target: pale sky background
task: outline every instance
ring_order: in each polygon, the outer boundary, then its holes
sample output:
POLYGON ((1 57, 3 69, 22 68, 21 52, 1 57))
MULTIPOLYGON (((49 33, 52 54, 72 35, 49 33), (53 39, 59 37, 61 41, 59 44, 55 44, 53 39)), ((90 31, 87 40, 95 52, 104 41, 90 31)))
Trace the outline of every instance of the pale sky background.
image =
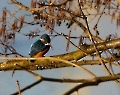
MULTIPOLYGON (((5 71, 7 72, 2 71, 1 73, 0 71, 0 95, 9 95, 17 91, 16 81, 18 80, 20 84, 21 89, 22 88, 36 81, 36 78, 35 78, 31 75, 28 73, 24 71, 16 71, 13 77, 12 76, 12 71, 5 71)), ((22 93, 22 95, 61 95, 76 85, 77 84, 59 83, 43 82, 22 93)), ((45 77, 58 78, 72 78, 77 79, 86 78, 90 78, 90 76, 82 71, 76 68, 72 67, 66 67, 68 68, 51 69, 53 70, 33 71, 45 77)), ((120 87, 114 82, 105 82, 107 83, 102 83, 97 86, 90 87, 86 87, 79 90, 80 95, 120 95, 120 87)), ((105 39, 108 34, 113 34, 117 33, 119 38, 120 34, 120 28, 116 29, 116 25, 114 21, 111 25, 110 17, 102 17, 102 18, 99 24, 98 30, 100 30, 100 34, 103 39, 105 39)), ((20 53, 28 57, 29 48, 32 42, 34 42, 37 38, 30 40, 28 40, 28 37, 18 34, 17 33, 15 42, 13 45, 16 50, 20 53)), ((49 56, 50 55, 61 54, 66 52, 65 47, 66 49, 66 43, 67 41, 62 37, 55 37, 52 41, 51 43, 54 49, 52 50, 51 48, 50 51, 45 55, 49 56)), ((99 66, 83 66, 90 70, 94 72, 97 75, 102 76, 106 75, 106 74, 103 69, 99 66)), ((0 14, 2 13, 2 9, 5 7, 6 7, 12 11, 17 10, 17 7, 15 7, 7 3, 8 0, 1 0, 0 5, 0 14)), ((59 33, 62 32, 68 34, 69 30, 68 28, 68 31, 65 27, 65 25, 63 25, 59 28, 58 26, 56 29, 59 33)), ((26 28, 21 30, 22 33, 26 33, 30 31, 28 30, 35 30, 36 26, 32 26, 30 27, 26 27, 26 28)), ((78 36, 82 33, 81 32, 76 30, 77 31, 72 32, 72 36, 78 36)), ((25 5, 29 5, 31 0, 20 0, 18 1, 24 2, 25 5)), ((26 11, 22 11, 16 16, 22 16, 22 15, 27 13, 26 11)), ((76 48, 71 45, 69 51, 77 50, 76 49, 76 48)), ((115 67, 114 66, 115 72, 115 73, 120 72, 120 69, 118 69, 115 67)), ((90 27, 93 27, 95 19, 90 23, 90 27)), ((74 39, 76 40, 71 40, 75 43, 78 44, 78 40, 74 39)), ((40 30, 43 30, 43 28, 39 27, 40 30)), ((47 32, 42 32, 45 33, 49 33, 47 32)), ((71 94, 74 95, 75 95, 75 93, 71 94)), ((31 18, 27 19, 28 20, 31 18)))

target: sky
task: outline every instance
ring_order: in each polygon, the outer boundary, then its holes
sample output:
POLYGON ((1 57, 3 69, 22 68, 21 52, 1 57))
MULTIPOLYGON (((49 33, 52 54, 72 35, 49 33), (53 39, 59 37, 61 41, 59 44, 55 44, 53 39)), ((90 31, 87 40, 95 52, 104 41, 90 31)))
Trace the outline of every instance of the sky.
MULTIPOLYGON (((22 88, 38 80, 28 73, 24 71, 18 71, 17 70, 12 78, 12 71, 1 71, 0 74, 0 94, 3 95, 9 95, 17 91, 16 81, 18 80, 20 84, 21 89, 22 88)), ((39 84, 22 93, 22 95, 61 95, 76 85, 77 84, 59 83, 53 83, 47 82, 43 82, 39 84)), ((90 78, 91 76, 82 71, 77 68, 71 67, 67 67, 63 68, 48 70, 43 70, 33 71, 45 77, 58 78, 72 78, 77 79, 86 78, 90 78)), ((79 90, 80 95, 120 95, 120 87, 114 82, 105 82, 107 83, 102 83, 97 86, 90 87, 86 87, 79 90)), ((117 33, 119 38, 120 32, 119 34, 120 28, 117 29, 116 26, 115 22, 111 23, 110 18, 105 16, 103 16, 99 24, 98 30, 100 30, 100 35, 104 40, 108 34, 113 34, 117 33)), ((28 52, 29 52, 29 48, 32 43, 33 42, 40 37, 36 38, 29 40, 28 41, 28 37, 21 35, 23 34, 18 34, 17 33, 15 42, 13 45, 18 52, 28 57, 29 57, 28 52)), ((53 47, 46 55, 47 56, 59 54, 62 54, 66 52, 66 47, 67 41, 62 37, 56 37, 52 39, 51 43, 53 47)), ((102 67, 98 66, 83 66, 86 68, 94 72, 96 75, 100 76, 104 76, 106 75, 102 67)), ((8 3, 7 4, 8 0, 1 0, 0 7, 0 13, 1 13, 3 8, 6 7, 12 11, 17 10, 17 8, 13 6, 8 3)), ((68 28, 67 30, 64 24, 60 27, 57 27, 56 29, 59 33, 63 32, 67 34, 68 34, 69 30, 68 28)), ((26 33, 30 31, 28 30, 32 30, 36 29, 36 26, 29 26, 21 30, 21 33, 26 33)), ((73 32, 72 31, 72 36, 77 36, 81 34, 81 32, 77 30, 73 32)), ((89 23, 91 31, 96 21, 96 19, 93 20, 93 21, 89 23)), ((31 0, 20 0, 18 1, 24 2, 25 5, 29 5, 29 1, 31 0)), ((69 52, 72 51, 76 50, 76 48, 71 45, 70 46, 69 52)), ((19 14, 18 12, 18 16, 22 15, 26 13, 26 11, 21 11, 19 14)), ((115 72, 120 72, 120 70, 114 66, 115 72)), ((74 43, 78 44, 78 40, 74 40, 76 39, 72 40, 74 43)), ((43 29, 39 27, 40 30, 45 30, 43 29)), ((74 95, 75 95, 75 93, 71 94, 74 95)), ((49 32, 45 32, 43 33, 47 33, 49 32)), ((27 19, 28 20, 31 18, 27 19)))

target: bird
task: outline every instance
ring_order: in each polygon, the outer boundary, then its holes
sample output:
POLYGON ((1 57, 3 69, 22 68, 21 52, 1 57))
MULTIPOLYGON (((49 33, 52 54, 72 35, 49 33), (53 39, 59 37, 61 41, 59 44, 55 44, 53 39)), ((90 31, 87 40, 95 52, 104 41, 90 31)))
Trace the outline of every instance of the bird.
MULTIPOLYGON (((42 35, 41 35, 40 39, 37 40, 31 45, 29 53, 30 57, 35 58, 44 57, 44 56, 49 50, 51 46, 50 44, 51 40, 48 34, 44 34, 42 35)), ((34 61, 35 61, 35 60, 34 59, 34 61)))

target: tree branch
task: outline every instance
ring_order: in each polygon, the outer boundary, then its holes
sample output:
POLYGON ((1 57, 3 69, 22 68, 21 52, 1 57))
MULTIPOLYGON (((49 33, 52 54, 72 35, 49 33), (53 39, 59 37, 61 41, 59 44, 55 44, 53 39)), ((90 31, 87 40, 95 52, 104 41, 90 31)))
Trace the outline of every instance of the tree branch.
POLYGON ((96 86, 100 83, 104 82, 111 81, 115 80, 120 79, 120 74, 115 74, 117 75, 111 76, 99 77, 91 79, 90 81, 83 82, 83 83, 76 86, 65 93, 62 95, 69 95, 76 91, 77 91, 82 88, 84 87, 91 86, 96 86))
MULTIPOLYGON (((8 61, 2 62, 0 64, 0 70, 7 70, 20 69, 14 65, 17 64, 26 68, 26 69, 30 69, 29 65, 30 66, 35 66, 34 70, 35 69, 40 69, 44 68, 43 69, 47 68, 51 69, 49 68, 54 68, 68 66, 66 63, 66 66, 63 62, 57 61, 52 60, 52 57, 60 59, 69 61, 76 60, 76 61, 81 59, 86 56, 82 51, 78 50, 74 51, 69 53, 63 54, 52 56, 51 57, 51 61, 50 59, 48 60, 47 58, 45 59, 40 58, 39 60, 39 58, 34 60, 37 60, 34 63, 34 64, 28 60, 33 59, 35 58, 0 58, 3 59, 9 59, 8 61), (39 65, 39 68, 36 68, 36 65, 39 65)), ((118 48, 120 47, 120 38, 117 39, 108 41, 107 41, 100 43, 96 44, 97 49, 99 50, 97 51, 103 51, 107 49, 118 48)), ((95 50, 93 45, 84 45, 80 48, 84 51, 87 51, 85 52, 89 55, 95 52, 97 50, 95 50)))

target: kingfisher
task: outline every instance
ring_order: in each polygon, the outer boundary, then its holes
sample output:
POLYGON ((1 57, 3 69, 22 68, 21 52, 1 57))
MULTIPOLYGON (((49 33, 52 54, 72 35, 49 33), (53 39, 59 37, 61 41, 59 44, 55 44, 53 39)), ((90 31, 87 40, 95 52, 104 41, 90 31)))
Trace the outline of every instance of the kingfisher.
POLYGON ((43 57, 49 50, 51 46, 50 44, 51 40, 48 34, 44 34, 39 38, 41 39, 39 39, 32 44, 30 48, 30 52, 29 53, 30 57, 36 58, 43 57))

